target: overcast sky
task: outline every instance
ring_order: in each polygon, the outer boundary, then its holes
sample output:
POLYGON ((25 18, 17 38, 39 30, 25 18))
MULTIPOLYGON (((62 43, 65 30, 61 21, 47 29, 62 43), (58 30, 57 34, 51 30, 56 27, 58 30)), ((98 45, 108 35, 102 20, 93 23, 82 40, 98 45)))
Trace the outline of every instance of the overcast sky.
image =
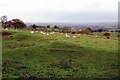
POLYGON ((120 0, 0 0, 0 16, 4 15, 8 16, 8 19, 18 18, 26 22, 113 22, 117 21, 118 9, 118 1, 120 0))

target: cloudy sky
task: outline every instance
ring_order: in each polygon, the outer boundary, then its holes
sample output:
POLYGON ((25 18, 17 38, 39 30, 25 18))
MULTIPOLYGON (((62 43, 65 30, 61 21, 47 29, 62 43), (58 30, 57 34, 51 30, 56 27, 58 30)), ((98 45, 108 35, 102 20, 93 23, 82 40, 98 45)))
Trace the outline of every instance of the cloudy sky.
POLYGON ((26 22, 113 22, 117 21, 118 9, 118 1, 120 0, 0 0, 0 16, 4 15, 8 16, 8 19, 18 18, 21 19, 26 22))

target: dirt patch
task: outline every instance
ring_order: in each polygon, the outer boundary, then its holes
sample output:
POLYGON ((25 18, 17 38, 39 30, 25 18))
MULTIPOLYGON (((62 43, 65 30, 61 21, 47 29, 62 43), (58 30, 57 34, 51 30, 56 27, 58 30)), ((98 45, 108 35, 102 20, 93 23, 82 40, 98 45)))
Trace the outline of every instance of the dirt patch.
POLYGON ((12 36, 12 33, 8 32, 0 32, 1 35, 2 33, 2 36, 12 36))

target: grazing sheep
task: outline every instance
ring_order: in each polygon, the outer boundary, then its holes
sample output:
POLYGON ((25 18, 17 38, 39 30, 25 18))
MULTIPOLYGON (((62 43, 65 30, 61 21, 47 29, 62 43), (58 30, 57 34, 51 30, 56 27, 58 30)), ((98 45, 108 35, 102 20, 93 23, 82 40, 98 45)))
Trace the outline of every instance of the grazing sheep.
POLYGON ((7 30, 8 30, 8 28, 4 29, 7 30))
POLYGON ((50 35, 48 33, 45 35, 50 35))
POLYGON ((54 34, 54 32, 49 33, 52 34, 54 34))
POLYGON ((62 33, 61 33, 62 35, 64 34, 62 33))
POLYGON ((44 35, 47 34, 41 31, 39 32, 44 35))
POLYGON ((81 34, 78 34, 79 37, 81 34))
POLYGON ((70 38, 71 37, 67 34, 66 33, 66 38, 70 38))
POLYGON ((34 31, 37 32, 39 31, 34 31))
POLYGON ((95 37, 96 38, 98 38, 97 34, 95 37))
POLYGON ((54 34, 52 32, 49 34, 54 34))
POLYGON ((31 31, 32 35, 34 32, 35 31, 31 31))
POLYGON ((40 33, 43 33, 41 30, 40 33))
POLYGON ((73 38, 76 38, 76 36, 73 36, 73 38))
POLYGON ((47 34, 43 32, 42 34, 44 35, 47 34))
POLYGON ((86 34, 82 34, 85 36, 86 36, 86 34))
POLYGON ((115 38, 115 40, 118 40, 120 38, 115 38))

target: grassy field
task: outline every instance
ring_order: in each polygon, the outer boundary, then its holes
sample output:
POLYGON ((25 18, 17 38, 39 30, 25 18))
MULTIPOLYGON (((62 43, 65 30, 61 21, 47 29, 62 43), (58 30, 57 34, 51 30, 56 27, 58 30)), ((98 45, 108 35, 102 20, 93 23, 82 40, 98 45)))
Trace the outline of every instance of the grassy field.
MULTIPOLYGON (((21 30, 13 31, 15 30, 10 30, 10 32, 14 35, 12 36, 13 37, 3 36, 2 41, 2 56, 3 74, 3 78, 114 78, 119 77, 118 74, 118 67, 119 69, 118 62, 118 41, 114 39, 117 37, 117 33, 111 33, 111 39, 105 39, 100 36, 104 33, 94 33, 94 35, 86 36, 88 35, 84 36, 82 35, 76 38, 66 38, 64 33, 62 36, 60 33, 57 33, 49 35, 50 36, 40 34, 40 32, 32 34, 31 35, 30 31, 25 30, 21 30), (100 37, 96 38, 93 36, 97 34, 100 37)), ((72 34, 69 36, 73 36, 72 34)))

